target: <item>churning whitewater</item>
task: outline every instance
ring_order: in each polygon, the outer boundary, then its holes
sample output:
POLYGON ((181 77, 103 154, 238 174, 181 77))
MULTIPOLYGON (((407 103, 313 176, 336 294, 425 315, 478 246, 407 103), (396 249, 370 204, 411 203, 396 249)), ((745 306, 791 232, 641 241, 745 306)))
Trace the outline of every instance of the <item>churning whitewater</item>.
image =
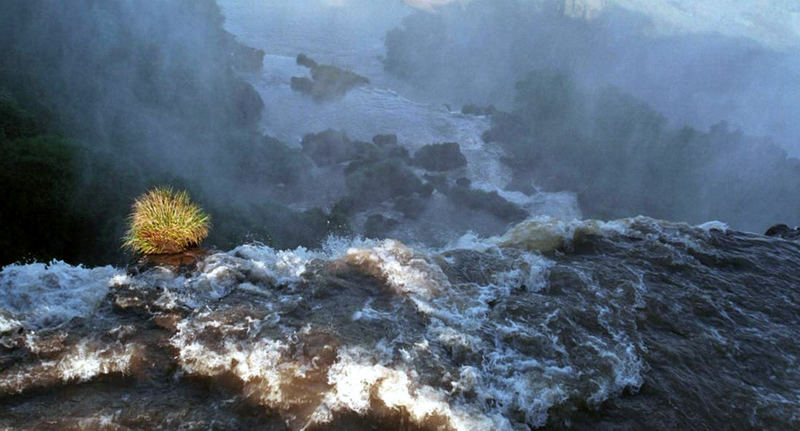
POLYGON ((195 266, 143 265, 125 272, 111 267, 89 269, 60 263, 5 266, 0 275, 0 396, 6 409, 0 417, 1 427, 126 429, 139 428, 243 429, 258 424, 266 429, 392 429, 519 430, 539 427, 685 429, 797 428, 800 424, 800 370, 796 328, 800 317, 800 243, 733 231, 718 222, 696 227, 640 217, 609 222, 566 220, 538 217, 514 226, 503 236, 488 238, 467 235, 441 249, 412 248, 396 241, 330 239, 322 249, 281 251, 257 244, 202 257, 195 266))
MULTIPOLYGON (((12 234, 0 237, 9 264, 0 268, 0 429, 358 430, 518 431, 535 429, 624 430, 800 429, 800 230, 778 224, 766 236, 741 231, 799 214, 800 162, 764 137, 756 139, 717 121, 727 112, 740 120, 762 110, 748 124, 788 137, 797 132, 785 118, 797 96, 780 86, 796 75, 795 54, 765 53, 742 41, 678 34, 668 38, 641 16, 609 6, 636 2, 562 1, 187 0, 179 2, 81 2, 69 7, 46 0, 5 5, 8 44, 0 44, 0 144, 5 145, 2 187, 14 207, 3 220, 12 234), (112 262, 131 197, 160 182, 180 184, 208 208, 214 230, 205 243, 226 250, 194 248, 174 255, 142 256, 120 265, 88 267, 63 262, 112 262), (679 220, 725 219, 694 225, 642 217, 597 221, 641 213, 679 220), (561 64, 577 70, 549 73, 561 64), (608 17, 591 17, 607 6, 608 17)), ((770 24, 751 25, 745 36, 770 24)))

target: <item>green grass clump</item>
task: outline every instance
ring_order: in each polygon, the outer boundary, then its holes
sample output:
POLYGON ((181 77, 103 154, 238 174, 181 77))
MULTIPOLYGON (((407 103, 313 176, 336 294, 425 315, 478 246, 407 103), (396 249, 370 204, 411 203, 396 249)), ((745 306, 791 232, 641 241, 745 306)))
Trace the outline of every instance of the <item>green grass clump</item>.
POLYGON ((209 216, 198 206, 191 201, 187 192, 183 191, 176 192, 171 187, 157 187, 137 199, 133 206, 133 211, 129 217, 130 227, 124 239, 124 246, 135 252, 146 255, 175 253, 183 251, 192 246, 197 245, 207 237, 209 230, 209 216))

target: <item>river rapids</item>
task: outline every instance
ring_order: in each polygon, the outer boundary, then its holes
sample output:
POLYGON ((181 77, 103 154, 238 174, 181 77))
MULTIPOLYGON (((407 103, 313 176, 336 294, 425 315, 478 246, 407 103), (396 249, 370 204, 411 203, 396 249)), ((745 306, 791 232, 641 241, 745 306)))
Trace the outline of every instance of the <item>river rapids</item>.
POLYGON ((734 231, 719 223, 692 226, 639 217, 608 222, 562 220, 538 216, 513 227, 505 235, 489 238, 467 235, 440 249, 413 248, 394 240, 331 239, 319 250, 278 250, 255 244, 208 254, 187 265, 147 264, 126 269, 77 267, 58 262, 5 266, 0 278, 0 429, 214 429, 325 430, 416 429, 447 430, 607 429, 795 429, 800 428, 800 288, 800 243, 734 231))

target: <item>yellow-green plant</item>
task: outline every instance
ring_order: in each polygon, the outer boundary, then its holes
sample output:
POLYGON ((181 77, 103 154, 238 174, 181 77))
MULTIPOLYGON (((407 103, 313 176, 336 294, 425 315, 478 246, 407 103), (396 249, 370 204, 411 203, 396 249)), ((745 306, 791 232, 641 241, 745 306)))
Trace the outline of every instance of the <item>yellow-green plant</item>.
POLYGON ((208 235, 210 218, 200 207, 192 202, 186 191, 175 191, 170 187, 156 187, 140 197, 134 202, 132 212, 129 217, 129 229, 124 239, 124 246, 138 253, 147 255, 173 253, 181 252, 202 242, 208 235))

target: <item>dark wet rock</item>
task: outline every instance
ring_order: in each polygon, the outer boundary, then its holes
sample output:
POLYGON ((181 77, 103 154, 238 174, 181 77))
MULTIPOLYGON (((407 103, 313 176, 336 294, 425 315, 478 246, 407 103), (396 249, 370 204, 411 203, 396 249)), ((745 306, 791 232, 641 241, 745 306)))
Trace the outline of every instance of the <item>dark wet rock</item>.
MULTIPOLYGON (((450 250, 442 254, 441 258, 437 260, 437 264, 441 267, 444 273, 452 283, 468 283, 472 282, 484 285, 488 285, 493 282, 492 277, 492 273, 500 273, 514 270, 513 266, 504 261, 478 251, 464 249, 462 250, 450 250)), ((507 250, 506 253, 515 254, 514 250, 507 250)))
POLYGON ((495 191, 487 191, 471 188, 471 180, 462 177, 456 180, 456 185, 452 186, 448 179, 443 175, 425 175, 424 178, 440 192, 447 196, 455 203, 470 209, 475 210, 485 211, 506 222, 518 222, 528 217, 529 213, 515 204, 502 197, 495 191))
POLYGON ((428 202, 427 198, 431 195, 424 196, 417 193, 407 196, 400 196, 394 200, 393 209, 402 213, 407 219, 417 219, 424 210, 428 202))
POLYGON ((383 151, 384 157, 391 158, 398 158, 402 159, 407 163, 412 161, 407 148, 398 144, 398 140, 396 134, 383 134, 381 135, 377 135, 373 137, 372 142, 383 151))
POLYGON ((501 111, 495 111, 491 117, 491 128, 482 134, 483 141, 488 142, 498 142, 502 143, 517 142, 521 140, 525 140, 530 134, 530 128, 519 116, 501 111))
POLYGON ((368 84, 369 80, 365 77, 359 75, 350 71, 331 65, 321 65, 316 62, 304 54, 299 54, 297 58, 297 64, 301 65, 310 69, 311 79, 303 77, 292 77, 291 82, 291 89, 309 95, 317 101, 322 101, 335 99, 344 96, 347 92, 356 87, 368 84))
POLYGON ((310 69, 316 68, 318 65, 318 63, 306 55, 301 53, 297 56, 296 61, 297 64, 310 69))
POLYGON ((496 108, 492 105, 485 106, 481 106, 472 104, 468 104, 463 106, 461 112, 466 115, 472 115, 481 116, 492 115, 497 112, 496 108))
POLYGON ((396 134, 380 134, 374 136, 372 140, 374 144, 380 147, 392 147, 398 145, 398 140, 396 134))
POLYGON ((252 86, 245 82, 241 82, 237 86, 231 96, 235 102, 233 115, 236 122, 242 126, 246 126, 254 125, 260 119, 264 104, 263 100, 256 90, 252 86))
POLYGON ((311 163, 300 149, 292 148, 272 136, 262 136, 246 144, 247 157, 241 159, 238 179, 249 184, 274 187, 276 185, 292 186, 297 184, 306 170, 311 168, 311 163))
POLYGON ((352 151, 350 147, 350 141, 344 132, 329 129, 322 132, 316 133, 310 133, 303 136, 301 143, 304 152, 319 166, 323 166, 340 163, 349 160, 352 156, 352 151))
POLYGON ((408 149, 398 145, 388 147, 383 147, 387 158, 397 158, 402 160, 408 164, 411 160, 408 149))
POLYGON ((529 216, 528 212, 524 210, 517 205, 507 200, 494 191, 489 192, 476 189, 460 187, 451 188, 448 195, 454 202, 472 209, 482 210, 490 213, 502 220, 509 222, 515 222, 523 220, 529 216))
POLYGON ((263 62, 263 58, 265 54, 263 50, 243 45, 236 43, 232 49, 232 59, 233 63, 238 70, 246 72, 259 72, 262 68, 263 62))
POLYGON ((378 161, 362 163, 347 173, 346 182, 349 193, 356 201, 366 204, 380 202, 387 199, 410 195, 414 193, 424 193, 428 190, 420 179, 399 159, 384 159, 378 161))
POLYGON ((200 247, 193 247, 182 252, 165 254, 149 255, 142 256, 132 265, 127 269, 132 273, 141 273, 160 266, 176 273, 185 273, 194 270, 197 264, 212 252, 208 249, 200 247))
POLYGON ((430 171, 447 171, 466 166, 467 162, 465 156, 461 153, 459 144, 453 142, 449 143, 433 144, 426 145, 415 152, 412 162, 413 165, 418 166, 430 171))
POLYGON ((529 216, 528 212, 518 206, 517 204, 510 202, 495 191, 486 192, 488 191, 471 188, 472 182, 467 178, 460 178, 456 181, 456 185, 452 186, 446 177, 442 175, 425 175, 424 178, 438 190, 457 204, 473 210, 485 211, 506 222, 516 222, 521 221, 529 216))
POLYGON ((302 139, 301 144, 304 152, 319 166, 326 166, 345 162, 357 159, 374 159, 380 157, 381 152, 378 147, 371 143, 360 141, 351 141, 344 132, 329 129, 319 133, 310 133, 305 135, 302 139))
POLYGON ((386 217, 380 214, 372 214, 366 219, 364 227, 364 235, 369 238, 384 238, 388 232, 398 225, 398 221, 390 217, 386 217))
MULTIPOLYGON (((800 382, 795 360, 800 354, 796 330, 800 313, 800 247, 789 241, 766 241, 758 234, 703 229, 641 217, 611 222, 526 221, 496 241, 479 241, 472 247, 425 252, 388 239, 368 245, 356 241, 340 252, 279 251, 254 245, 208 256, 189 273, 179 275, 157 269, 111 279, 112 287, 93 312, 50 327, 6 331, 21 341, 0 345, 0 429, 128 429, 403 430, 628 429, 712 429, 722 422, 732 429, 797 429, 796 390, 800 382), (205 284, 226 285, 225 295, 207 295, 205 284), (543 252, 542 243, 560 241, 559 249, 543 252)), ((17 320, 21 316, 5 313, 0 318, 17 320)))
POLYGON ((788 226, 784 224, 779 224, 771 227, 766 231, 765 235, 768 236, 778 237, 792 240, 796 239, 800 239, 800 228, 795 228, 793 229, 788 226))
POLYGON ((291 77, 290 82, 290 88, 294 91, 310 94, 314 87, 314 83, 310 78, 304 77, 291 77))

